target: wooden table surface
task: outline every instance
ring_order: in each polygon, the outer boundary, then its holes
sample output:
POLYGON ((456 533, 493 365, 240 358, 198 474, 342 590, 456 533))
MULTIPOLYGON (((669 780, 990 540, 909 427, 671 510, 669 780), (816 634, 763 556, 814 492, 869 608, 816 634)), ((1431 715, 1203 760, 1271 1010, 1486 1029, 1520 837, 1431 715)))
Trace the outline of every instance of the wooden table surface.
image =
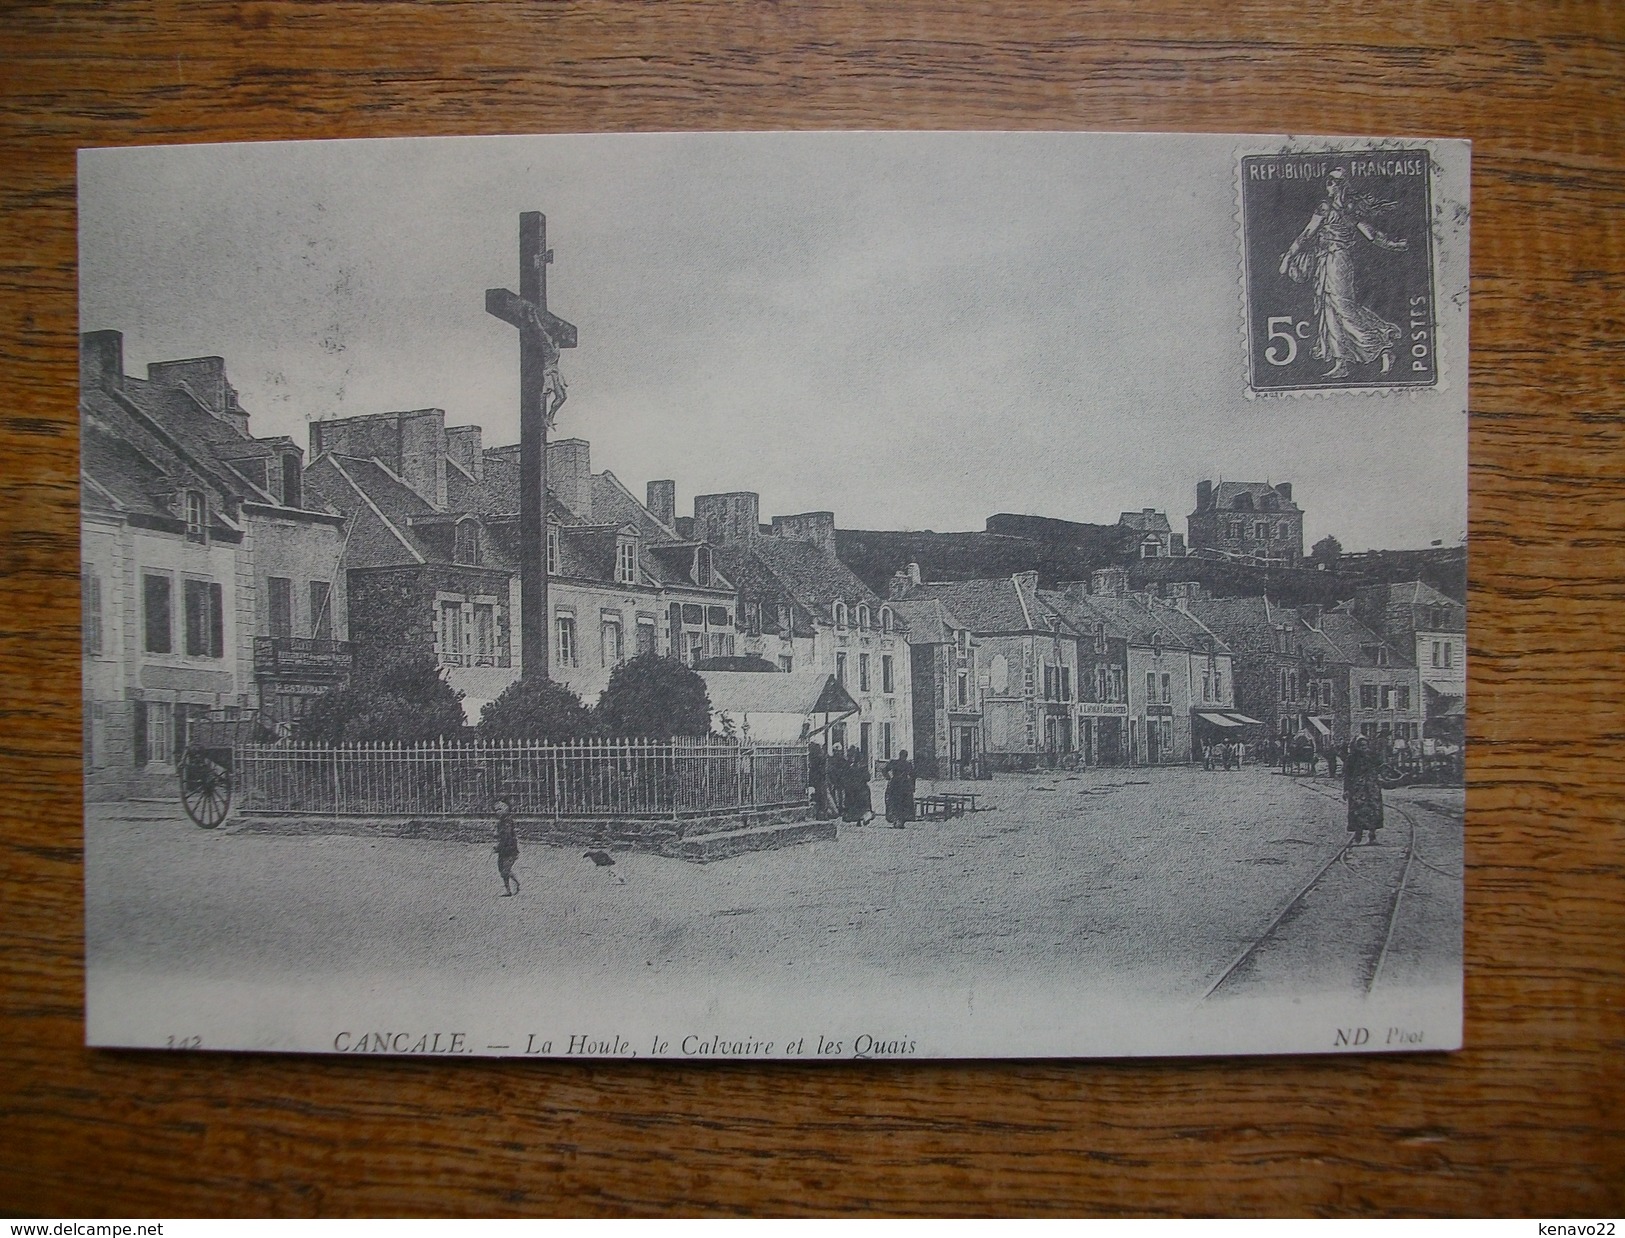
POLYGON ((0 7, 0 333, 8 389, 0 402, 1 778, 0 893, 0 1211, 68 1215, 575 1213, 1605 1214, 1625 1212, 1621 834, 1625 415, 1625 4, 1191 4, 578 2, 16 4, 0 7), (1422 134, 1474 139, 1470 759, 1466 1051, 1404 1058, 1068 1063, 686 1066, 393 1061, 101 1052, 83 1050, 77 595, 74 149, 79 145, 496 132, 845 127, 1142 129, 1422 134))

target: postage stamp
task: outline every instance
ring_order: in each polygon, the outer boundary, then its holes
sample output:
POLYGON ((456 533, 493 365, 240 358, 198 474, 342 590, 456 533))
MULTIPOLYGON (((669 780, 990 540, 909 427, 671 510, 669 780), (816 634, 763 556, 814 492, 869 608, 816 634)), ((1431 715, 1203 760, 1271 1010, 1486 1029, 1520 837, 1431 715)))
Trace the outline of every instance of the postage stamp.
POLYGON ((1434 275, 1430 241, 1431 160, 1424 148, 1308 151, 1244 156, 1240 163, 1243 254, 1250 390, 1255 393, 1429 387, 1439 381, 1434 275))

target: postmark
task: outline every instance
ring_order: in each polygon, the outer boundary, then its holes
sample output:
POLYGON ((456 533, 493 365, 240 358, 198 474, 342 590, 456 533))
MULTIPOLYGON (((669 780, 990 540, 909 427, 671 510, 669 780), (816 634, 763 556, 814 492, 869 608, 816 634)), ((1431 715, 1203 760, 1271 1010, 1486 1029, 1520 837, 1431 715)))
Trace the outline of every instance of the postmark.
POLYGON ((1255 394, 1432 387, 1439 382, 1436 300, 1431 240, 1431 157, 1425 148, 1302 151, 1242 156, 1239 168, 1249 392, 1255 394))

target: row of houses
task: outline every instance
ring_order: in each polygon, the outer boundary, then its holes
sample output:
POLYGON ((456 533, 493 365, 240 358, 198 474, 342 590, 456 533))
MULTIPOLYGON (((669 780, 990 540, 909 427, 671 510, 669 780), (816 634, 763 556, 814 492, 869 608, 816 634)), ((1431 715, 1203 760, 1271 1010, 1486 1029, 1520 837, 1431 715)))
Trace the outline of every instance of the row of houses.
MULTIPOLYGON (((793 677, 809 701, 842 702, 815 736, 885 759, 910 748, 926 776, 965 777, 986 769, 1189 761, 1218 738, 1314 735, 1328 745, 1360 733, 1419 739, 1430 719, 1459 718, 1464 686, 1462 607, 1420 583, 1373 588, 1339 609, 1281 608, 1266 598, 1211 599, 1195 585, 1167 585, 1164 596, 1131 592, 1121 567, 1050 590, 1031 571, 991 580, 926 581, 913 564, 880 597, 840 561, 831 511, 762 518, 755 492, 697 495, 691 515, 677 515, 673 480, 650 481, 641 500, 610 471, 593 472, 589 443, 568 438, 548 445, 546 540, 551 674, 591 703, 625 659, 651 651, 705 669, 744 667, 793 677)), ((91 785, 125 793, 171 766, 195 717, 225 707, 257 709, 272 722, 296 723, 314 698, 354 672, 407 655, 431 656, 464 697, 470 720, 522 672, 518 447, 484 445, 479 426, 448 426, 442 409, 421 409, 311 423, 308 453, 287 437, 255 437, 220 357, 151 364, 144 378, 125 375, 120 334, 104 330, 83 337, 81 383, 86 762, 91 785)), ((1279 511, 1292 503, 1288 488, 1229 483, 1209 499, 1279 511)), ((1142 518, 1136 537, 1167 536, 1157 522, 1142 518)))

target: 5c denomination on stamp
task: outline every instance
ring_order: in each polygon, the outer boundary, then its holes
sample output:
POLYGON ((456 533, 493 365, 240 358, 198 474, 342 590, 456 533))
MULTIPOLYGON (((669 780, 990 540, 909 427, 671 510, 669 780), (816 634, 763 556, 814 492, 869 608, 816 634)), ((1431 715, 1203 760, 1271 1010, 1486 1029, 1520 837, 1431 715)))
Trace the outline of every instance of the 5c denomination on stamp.
POLYGON ((1431 247, 1431 157, 1425 149, 1364 149, 1242 156, 1240 193, 1250 389, 1253 393, 1427 387, 1438 383, 1435 296, 1431 247))

